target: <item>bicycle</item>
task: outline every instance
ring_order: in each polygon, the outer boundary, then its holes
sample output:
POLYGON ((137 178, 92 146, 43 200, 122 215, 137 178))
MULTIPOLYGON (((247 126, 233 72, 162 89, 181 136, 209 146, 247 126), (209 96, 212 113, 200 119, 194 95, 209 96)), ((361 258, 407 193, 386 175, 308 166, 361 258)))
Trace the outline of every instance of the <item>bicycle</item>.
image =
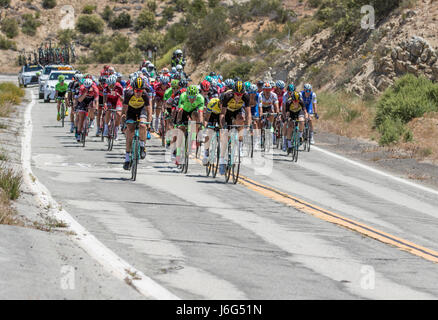
MULTIPOLYGON (((108 109, 108 112, 111 112, 110 119, 108 126, 108 135, 107 139, 108 145, 107 151, 112 151, 115 137, 115 117, 116 109, 108 109)), ((101 123, 103 122, 105 121, 101 121, 101 123)), ((102 132, 102 136, 103 138, 103 134, 102 132)))
POLYGON ((191 129, 192 125, 200 124, 202 124, 197 122, 191 121, 191 123, 187 124, 177 124, 176 127, 185 127, 184 134, 184 148, 182 153, 183 157, 183 163, 179 165, 180 167, 181 173, 187 174, 186 173, 188 172, 189 158, 191 152, 192 146, 192 141, 196 141, 196 136, 194 140, 192 137, 192 133, 191 129))
POLYGON ((81 142, 84 148, 85 146, 86 136, 88 136, 89 128, 89 119, 88 110, 85 114, 85 117, 83 122, 83 126, 81 134, 81 142))
POLYGON ((242 142, 239 138, 239 134, 237 128, 242 127, 248 127, 244 125, 230 125, 229 128, 232 128, 229 135, 228 144, 228 155, 225 174, 225 181, 227 184, 232 174, 233 180, 233 185, 237 183, 239 176, 241 160, 240 149, 241 151, 242 142))
MULTIPOLYGON (((135 123, 135 129, 134 136, 132 141, 130 158, 131 174, 131 180, 136 181, 138 163, 140 159, 141 155, 140 154, 140 136, 139 132, 140 124, 140 119, 135 120, 137 121, 132 120, 128 120, 127 119, 126 124, 135 123)), ((145 125, 150 124, 150 122, 146 122, 145 125)))
POLYGON ((304 151, 310 152, 311 145, 310 142, 310 132, 309 119, 306 119, 305 121, 305 125, 303 137, 304 142, 303 140, 304 151))
POLYGON ((61 100, 60 108, 60 112, 61 118, 62 127, 64 127, 65 117, 66 110, 65 105, 65 99, 64 97, 60 97, 57 99, 61 100))
MULTIPOLYGON (((288 148, 288 155, 291 154, 292 154, 292 162, 297 162, 298 160, 299 148, 301 144, 300 137, 299 125, 299 121, 295 120, 293 120, 294 131, 293 132, 291 141, 292 147, 293 148, 288 148)), ((289 123, 288 126, 289 128, 289 123)))
POLYGON ((265 113, 262 115, 261 138, 261 148, 263 152, 268 152, 271 150, 273 135, 273 128, 269 120, 267 119, 272 115, 276 117, 279 113, 265 113), (266 142, 266 131, 270 132, 270 133, 266 142))
POLYGON ((210 137, 210 145, 209 149, 208 160, 206 168, 206 176, 208 177, 211 173, 213 178, 215 178, 216 177, 219 165, 220 153, 220 129, 217 123, 215 126, 208 126, 209 129, 213 129, 214 130, 214 134, 210 137))

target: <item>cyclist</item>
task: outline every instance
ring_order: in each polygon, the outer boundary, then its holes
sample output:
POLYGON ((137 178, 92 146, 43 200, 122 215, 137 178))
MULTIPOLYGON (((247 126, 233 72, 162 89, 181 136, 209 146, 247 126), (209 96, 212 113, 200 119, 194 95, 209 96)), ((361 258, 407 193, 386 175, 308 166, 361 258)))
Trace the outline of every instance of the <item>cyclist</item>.
POLYGON ((304 125, 304 120, 308 115, 305 106, 301 100, 298 92, 294 92, 290 94, 290 95, 284 103, 285 103, 283 110, 283 117, 285 120, 283 131, 285 134, 284 138, 286 139, 286 143, 283 142, 283 151, 286 151, 286 144, 287 143, 287 148, 288 154, 290 154, 292 146, 291 140, 294 129, 293 121, 299 121, 299 133, 300 143, 301 145, 303 135, 304 125))
POLYGON ((257 89, 258 93, 261 93, 263 91, 263 87, 265 82, 263 80, 259 80, 257 83, 257 89))
POLYGON ((70 133, 73 133, 75 128, 75 111, 77 103, 77 98, 79 91, 80 85, 80 81, 82 78, 82 74, 78 73, 77 72, 74 76, 73 81, 71 81, 68 87, 67 94, 67 104, 70 109, 70 116, 71 124, 70 133))
MULTIPOLYGON (((204 97, 199 93, 199 89, 196 85, 192 85, 187 88, 187 91, 183 92, 180 97, 178 103, 177 124, 182 124, 187 125, 189 121, 195 121, 203 124, 204 97)), ((176 164, 178 165, 180 162, 180 154, 181 150, 180 146, 177 146, 176 155, 176 164)), ((196 135, 198 130, 195 131, 197 132, 193 132, 191 137, 193 142, 196 142, 196 135)), ((183 125, 178 128, 184 133, 186 129, 183 125)), ((183 143, 179 140, 179 144, 183 143)))
POLYGON ((78 121, 77 125, 76 138, 79 143, 81 138, 81 134, 84 134, 83 129, 83 124, 85 116, 87 112, 97 108, 98 104, 99 95, 99 91, 97 87, 90 78, 86 78, 81 86, 79 90, 79 95, 77 99, 78 101, 77 109, 78 113, 78 121))
MULTIPOLYGON (((104 99, 103 106, 105 110, 112 109, 116 109, 115 126, 114 139, 117 140, 118 136, 118 129, 121 122, 121 118, 123 109, 122 99, 123 101, 123 88, 120 83, 117 82, 116 76, 112 75, 112 76, 108 77, 105 89, 104 90, 104 99)), ((104 123, 104 130, 103 134, 106 138, 108 135, 108 124, 110 120, 111 115, 108 111, 105 116, 104 123)))
POLYGON ((277 95, 279 103, 279 105, 280 111, 283 104, 283 97, 286 92, 285 88, 285 84, 284 81, 280 80, 277 80, 274 89, 274 93, 277 95))
POLYGON ((317 100, 316 95, 313 91, 312 93, 312 88, 311 84, 308 83, 304 85, 304 90, 300 92, 300 97, 304 104, 308 115, 307 119, 309 120, 310 138, 310 142, 312 145, 315 143, 313 133, 314 133, 313 122, 313 116, 314 114, 316 119, 320 119, 317 113, 317 100))
POLYGON ((153 86, 155 93, 155 105, 154 103, 155 111, 155 120, 153 128, 154 128, 155 132, 159 132, 159 123, 161 112, 163 112, 163 101, 164 94, 170 87, 170 78, 167 76, 163 75, 159 77, 159 81, 156 81, 153 86))
MULTIPOLYGON (((146 83, 143 78, 139 77, 132 82, 133 90, 128 91, 125 96, 123 104, 127 109, 126 121, 135 121, 140 120, 140 126, 139 130, 140 140, 140 155, 143 160, 146 156, 145 148, 146 134, 146 119, 151 117, 151 114, 147 114, 147 107, 149 104, 149 97, 145 89, 146 87, 146 83)), ((132 141, 135 131, 135 123, 127 123, 126 140, 126 152, 125 157, 124 170, 130 170, 130 157, 132 141)))
POLYGON ((234 87, 234 80, 230 79, 226 79, 224 83, 225 85, 223 91, 224 92, 230 90, 234 87))
POLYGON ((185 66, 186 62, 184 58, 183 59, 183 54, 182 50, 178 49, 173 53, 171 60, 171 66, 173 67, 177 67, 175 66, 180 65, 183 67, 185 66))
MULTIPOLYGON (((209 102, 206 107, 205 122, 205 126, 214 126, 219 123, 220 113, 221 115, 220 99, 217 97, 213 97, 209 102)), ((209 138, 208 134, 205 138, 205 143, 204 156, 202 162, 204 166, 207 165, 208 161, 209 151, 209 138)))
MULTIPOLYGON (((57 101, 57 121, 60 121, 61 117, 60 112, 60 108, 61 100, 63 100, 68 89, 68 84, 63 80, 65 80, 65 76, 63 75, 59 75, 57 84, 55 86, 55 98, 57 101)), ((68 116, 68 108, 65 108, 65 115, 62 116, 68 116)))
POLYGON ((150 77, 155 78, 156 73, 154 64, 150 63, 149 64, 147 67, 147 71, 150 77))
POLYGON ((99 90, 99 100, 97 116, 96 125, 97 123, 96 136, 100 136, 101 132, 100 131, 100 125, 103 111, 104 97, 104 92, 106 85, 106 77, 104 76, 100 76, 98 86, 97 86, 99 90))
MULTIPOLYGON (((240 80, 235 82, 233 89, 226 92, 221 95, 221 107, 220 122, 222 129, 226 128, 225 125, 229 126, 233 124, 239 125, 243 125, 245 118, 243 112, 244 111, 246 115, 246 121, 248 125, 252 122, 251 107, 249 94, 245 92, 244 83, 240 80)), ((219 163, 220 174, 225 174, 225 158, 226 148, 222 148, 219 163)), ((221 138, 221 145, 226 146, 227 144, 227 136, 225 133, 221 138)), ((243 129, 240 127, 239 131, 243 129)), ((242 137, 238 138, 242 140, 242 137)))
MULTIPOLYGON (((260 109, 259 110, 262 117, 267 113, 279 113, 279 107, 278 98, 276 94, 272 91, 272 86, 269 82, 265 82, 262 93, 259 96, 259 100, 260 104, 259 105, 260 109)), ((275 116, 271 115, 268 118, 271 125, 271 131, 273 125, 274 117, 275 116)))

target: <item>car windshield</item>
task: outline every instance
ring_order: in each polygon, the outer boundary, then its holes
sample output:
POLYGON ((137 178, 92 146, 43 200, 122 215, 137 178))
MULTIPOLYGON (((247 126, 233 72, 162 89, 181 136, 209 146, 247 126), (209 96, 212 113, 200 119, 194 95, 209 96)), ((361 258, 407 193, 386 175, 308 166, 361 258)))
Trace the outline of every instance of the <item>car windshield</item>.
POLYGON ((60 75, 64 75, 65 76, 65 80, 72 80, 74 75, 73 73, 51 73, 50 76, 49 80, 58 80, 58 76, 60 75))
POLYGON ((53 69, 57 69, 54 67, 45 67, 43 73, 43 74, 48 75, 50 74, 53 69))
POLYGON ((24 72, 33 72, 38 71, 42 69, 42 67, 37 65, 31 65, 29 66, 25 66, 24 68, 24 72))

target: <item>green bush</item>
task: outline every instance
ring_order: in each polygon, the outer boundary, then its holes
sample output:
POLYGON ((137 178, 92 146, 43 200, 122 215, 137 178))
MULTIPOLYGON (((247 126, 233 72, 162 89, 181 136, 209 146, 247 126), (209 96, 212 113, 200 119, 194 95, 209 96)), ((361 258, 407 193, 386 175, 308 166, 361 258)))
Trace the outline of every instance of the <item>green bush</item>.
POLYGON ((187 27, 182 23, 175 23, 170 26, 166 33, 164 37, 164 43, 165 45, 163 49, 166 51, 175 46, 184 42, 187 38, 187 27))
POLYGON ((404 124, 415 118, 421 117, 427 112, 438 111, 438 85, 424 77, 417 77, 411 74, 408 74, 396 81, 393 87, 387 89, 377 103, 377 112, 374 121, 375 125, 382 135, 381 144, 387 144, 397 141, 405 132, 404 124))
POLYGON ((137 38, 136 47, 141 50, 145 52, 148 48, 152 48, 156 46, 157 48, 161 48, 163 44, 163 36, 160 32, 154 31, 150 31, 146 29, 142 30, 137 38))
POLYGON ((188 34, 187 45, 191 55, 195 60, 199 61, 201 57, 205 52, 208 49, 221 42, 227 35, 229 33, 230 27, 227 21, 227 10, 220 6, 215 8, 201 20, 199 24, 189 29, 188 34))
POLYGON ((105 21, 110 22, 114 14, 113 10, 111 9, 109 5, 106 5, 102 13, 101 12, 101 16, 105 21))
POLYGON ((110 24, 112 29, 119 29, 128 28, 132 26, 132 24, 131 17, 129 13, 121 12, 117 17, 113 18, 110 24))
POLYGON ((93 33, 100 34, 103 32, 104 24, 103 20, 97 16, 95 15, 80 15, 78 19, 76 26, 77 29, 82 33, 93 33))
POLYGON ((232 78, 239 77, 242 79, 247 79, 250 73, 253 66, 253 64, 249 62, 242 59, 236 59, 238 60, 234 60, 221 64, 219 68, 220 69, 220 73, 223 75, 224 79, 228 78, 232 78))
MULTIPOLYGON (((89 63, 93 62, 104 63, 109 63, 119 55, 124 55, 126 60, 127 55, 125 54, 130 52, 129 40, 128 38, 118 33, 116 33, 111 36, 102 36, 95 39, 91 45, 92 55, 88 57, 87 61, 83 61, 89 63)), ((122 58, 118 59, 122 61, 122 58)))
POLYGON ((162 14, 163 19, 167 20, 168 21, 173 19, 174 15, 175 8, 174 7, 169 5, 170 6, 167 6, 163 9, 162 14))
POLYGON ((20 172, 16 172, 12 169, 7 167, 4 164, 0 166, 0 188, 3 189, 11 200, 15 200, 19 197, 20 193, 20 189, 22 182, 22 175, 20 172))
POLYGON ((76 34, 74 30, 70 29, 66 29, 62 30, 59 30, 58 33, 58 41, 60 45, 69 45, 72 41, 72 40, 76 38, 76 34))
POLYGON ((83 7, 82 12, 82 13, 87 14, 92 14, 95 9, 96 11, 96 7, 95 5, 87 4, 83 7))
POLYGON ((156 9, 157 9, 157 5, 155 0, 151 0, 147 2, 147 5, 148 9, 154 13, 155 13, 156 9))
POLYGON ((26 35, 33 36, 37 33, 36 32, 37 29, 42 23, 31 14, 23 14, 22 17, 23 20, 21 28, 22 28, 22 32, 26 34, 26 35))
POLYGON ((5 7, 9 5, 10 4, 10 0, 0 0, 0 7, 5 7))
POLYGON ((6 18, 2 20, 1 25, 1 30, 5 33, 8 38, 13 38, 17 36, 19 32, 18 24, 15 18, 6 18))
POLYGON ((51 9, 55 7, 57 3, 56 4, 56 0, 43 0, 42 5, 44 9, 51 9))
POLYGON ((146 9, 145 9, 141 11, 139 15, 135 21, 134 26, 135 30, 139 31, 147 27, 150 28, 154 28, 156 23, 155 18, 155 14, 152 12, 146 9))
POLYGON ((237 21, 240 23, 251 20, 254 17, 269 16, 277 22, 284 23, 288 20, 290 13, 283 8, 281 1, 277 0, 252 0, 239 4, 234 2, 233 5, 230 9, 230 15, 233 21, 237 21))

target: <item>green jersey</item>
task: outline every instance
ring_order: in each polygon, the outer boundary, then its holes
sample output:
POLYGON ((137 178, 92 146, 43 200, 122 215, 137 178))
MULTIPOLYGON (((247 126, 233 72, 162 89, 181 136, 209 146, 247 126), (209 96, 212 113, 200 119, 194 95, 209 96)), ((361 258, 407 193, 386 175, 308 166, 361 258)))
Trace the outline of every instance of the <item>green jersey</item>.
POLYGON ((172 88, 168 88, 165 92, 163 98, 163 99, 166 103, 172 96, 172 88))
POLYGON ((197 95, 195 100, 194 103, 190 103, 190 102, 187 96, 187 92, 183 92, 180 97, 179 102, 179 109, 183 109, 185 111, 190 113, 197 109, 201 111, 204 109, 204 97, 200 94, 197 95))
POLYGON ((56 84, 55 89, 58 92, 66 92, 68 89, 68 85, 64 80, 64 82, 61 86, 61 83, 59 82, 56 84))

